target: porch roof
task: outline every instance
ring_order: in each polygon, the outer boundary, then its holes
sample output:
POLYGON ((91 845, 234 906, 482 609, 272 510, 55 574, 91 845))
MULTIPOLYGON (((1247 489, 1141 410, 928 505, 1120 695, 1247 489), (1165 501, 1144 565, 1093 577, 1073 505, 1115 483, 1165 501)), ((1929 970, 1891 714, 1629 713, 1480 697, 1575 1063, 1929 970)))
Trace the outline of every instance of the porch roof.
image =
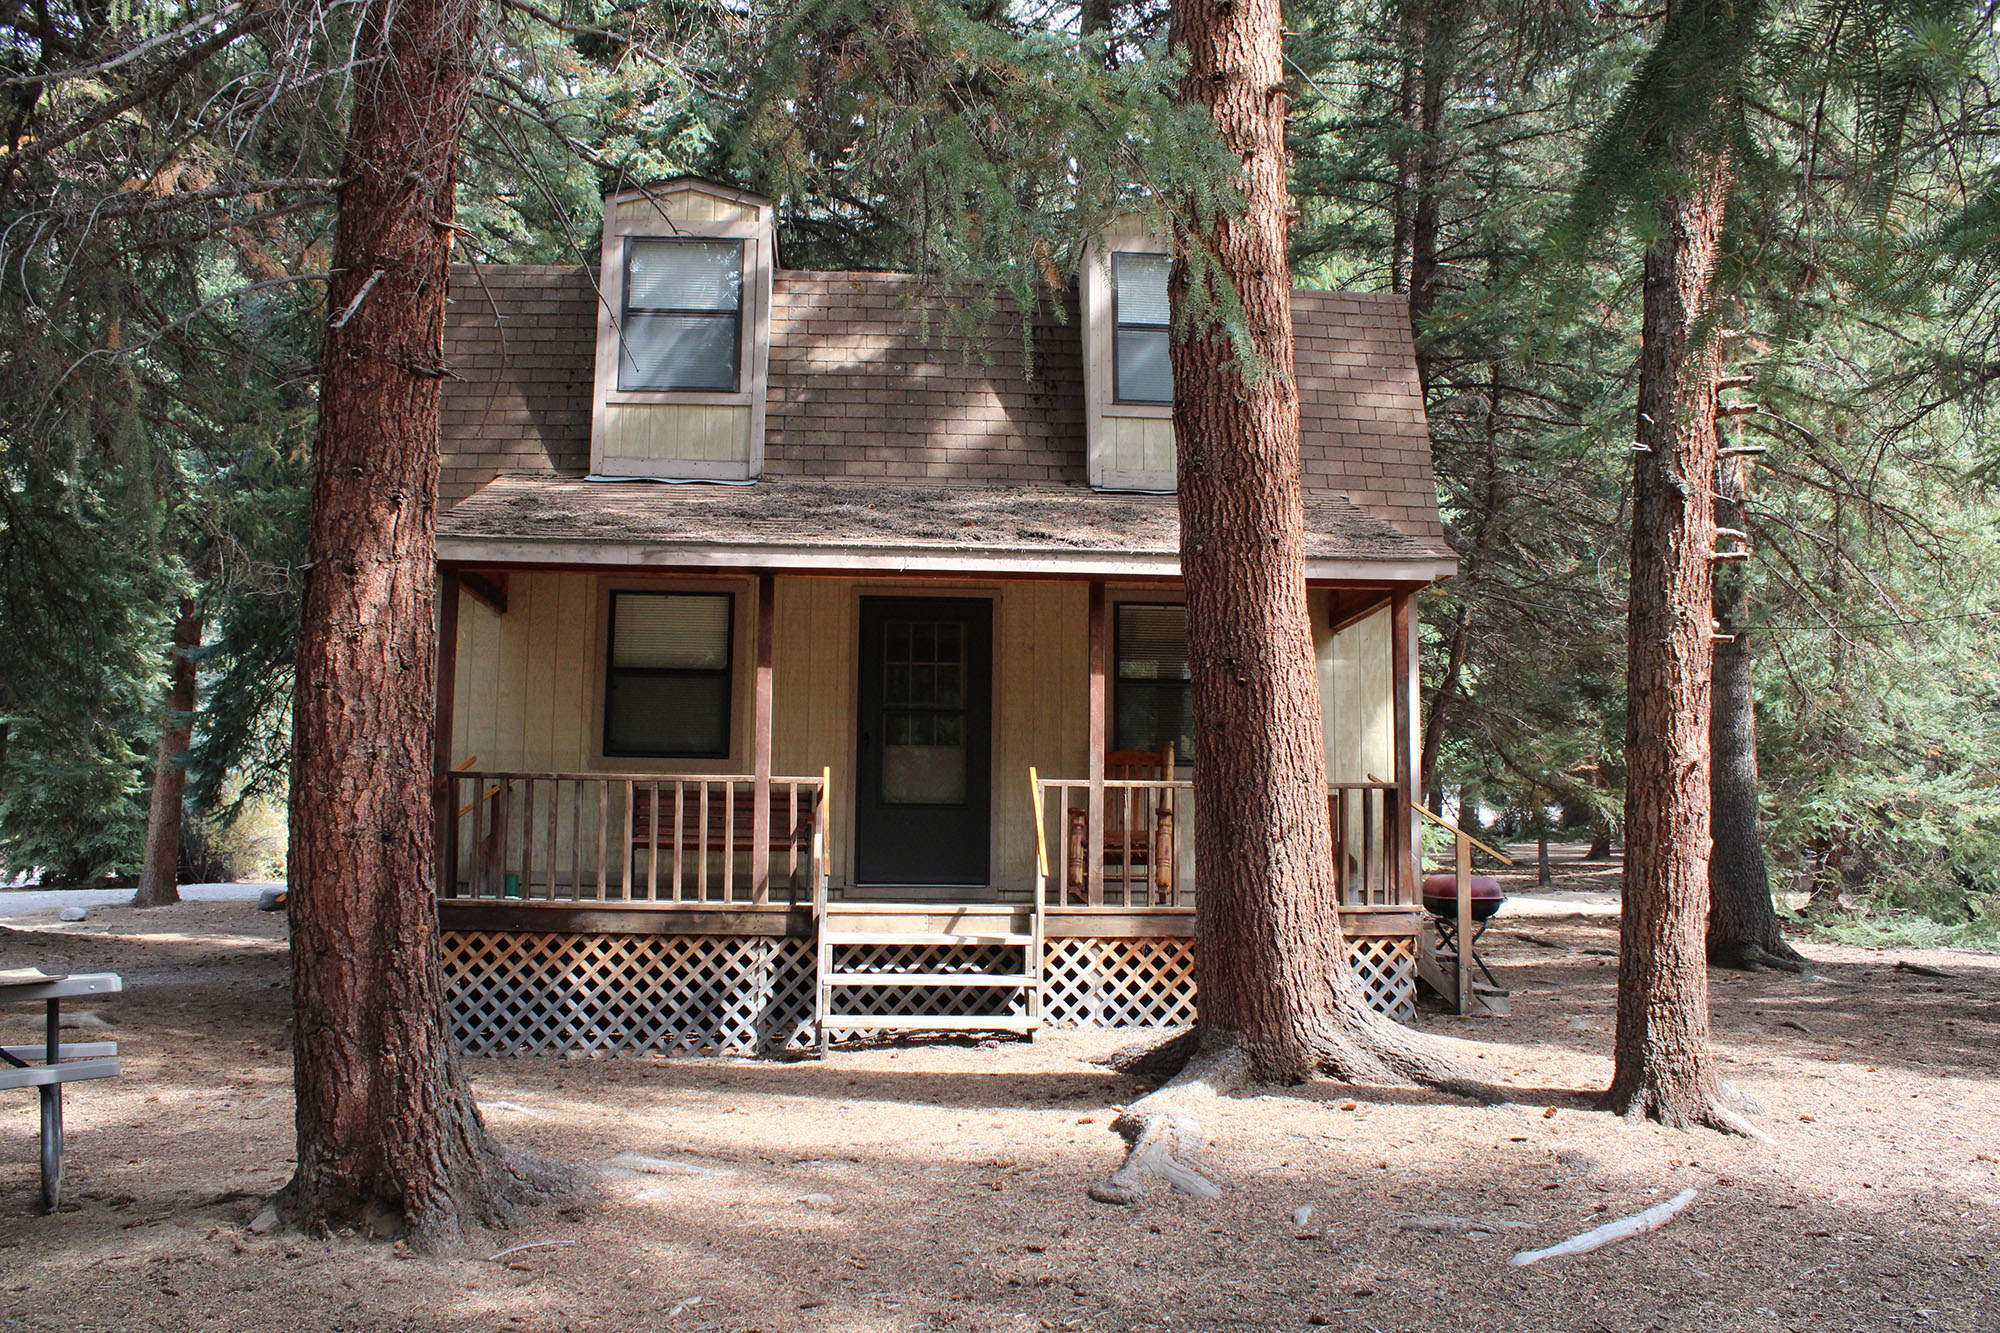
MULTIPOLYGON (((745 486, 511 476, 494 480, 438 518, 438 559, 459 563, 986 573, 1052 573, 1102 577, 1178 575, 1180 524, 1174 496, 1098 493, 1083 487, 991 487, 768 480, 745 486)), ((1412 536, 1345 499, 1321 494, 1306 499, 1308 578, 1428 582, 1454 573, 1454 557, 1440 540, 1412 536)))

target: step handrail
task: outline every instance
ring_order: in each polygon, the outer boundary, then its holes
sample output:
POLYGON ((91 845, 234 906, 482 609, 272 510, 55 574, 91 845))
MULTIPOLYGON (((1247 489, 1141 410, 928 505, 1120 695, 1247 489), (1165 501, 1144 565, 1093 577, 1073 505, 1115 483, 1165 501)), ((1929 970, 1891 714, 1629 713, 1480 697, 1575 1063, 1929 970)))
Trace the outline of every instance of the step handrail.
POLYGON ((1492 847, 1461 829, 1453 822, 1435 814, 1421 804, 1413 802, 1412 806, 1422 818, 1464 839, 1509 867, 1516 864, 1509 855, 1492 847))

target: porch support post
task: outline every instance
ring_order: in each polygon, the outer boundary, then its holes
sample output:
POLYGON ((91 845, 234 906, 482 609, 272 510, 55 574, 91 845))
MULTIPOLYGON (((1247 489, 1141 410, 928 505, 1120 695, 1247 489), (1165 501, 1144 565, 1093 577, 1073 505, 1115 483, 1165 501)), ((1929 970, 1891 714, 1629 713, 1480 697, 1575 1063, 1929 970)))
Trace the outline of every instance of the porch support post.
POLYGON ((1089 585, 1088 693, 1088 768, 1089 790, 1086 846, 1087 896, 1090 906, 1102 906, 1104 898, 1105 766, 1107 751, 1107 607, 1104 581, 1092 580, 1089 585))
POLYGON ((1404 905, 1418 902, 1418 867, 1421 862, 1419 831, 1412 805, 1417 798, 1420 759, 1418 745, 1419 684, 1417 674, 1417 641, 1413 594, 1399 590, 1391 596, 1392 684, 1394 696, 1394 731, 1396 796, 1393 829, 1398 883, 1396 901, 1404 905))
POLYGON ((444 895, 454 886, 450 883, 456 866, 456 840, 457 822, 453 808, 454 795, 450 776, 453 751, 456 660, 459 632, 460 576, 455 568, 445 567, 439 572, 436 689, 434 704, 434 855, 437 865, 434 893, 444 895))
POLYGON ((752 831, 751 869, 753 901, 761 906, 769 901, 770 837, 773 716, 773 667, 775 624, 774 576, 766 572, 758 579, 755 682, 754 689, 752 831))

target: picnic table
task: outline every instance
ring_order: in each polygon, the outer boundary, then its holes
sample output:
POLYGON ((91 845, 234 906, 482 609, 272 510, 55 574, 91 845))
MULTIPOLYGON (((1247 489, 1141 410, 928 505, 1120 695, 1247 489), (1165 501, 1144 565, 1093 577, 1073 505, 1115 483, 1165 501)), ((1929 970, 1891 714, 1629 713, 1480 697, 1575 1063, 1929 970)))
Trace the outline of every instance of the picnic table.
POLYGON ((0 1045, 0 1090, 33 1087, 39 1091, 42 1211, 54 1213, 60 1200, 63 1146, 62 1085, 67 1082, 116 1076, 120 1071, 116 1042, 61 1042, 60 1007, 63 998, 121 992, 122 978, 112 973, 49 975, 30 970, 0 973, 0 1004, 42 1002, 45 1007, 45 1040, 40 1043, 0 1045))

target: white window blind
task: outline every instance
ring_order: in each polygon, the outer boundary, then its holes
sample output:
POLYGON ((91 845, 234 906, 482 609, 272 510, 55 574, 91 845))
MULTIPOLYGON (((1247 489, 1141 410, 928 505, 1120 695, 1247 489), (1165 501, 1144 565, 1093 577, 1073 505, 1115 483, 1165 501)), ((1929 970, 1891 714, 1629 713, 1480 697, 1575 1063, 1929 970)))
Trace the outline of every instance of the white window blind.
POLYGON ((655 594, 619 594, 614 597, 614 633, 612 665, 620 669, 663 670, 719 670, 729 665, 730 596, 724 594, 661 595, 655 594))
POLYGON ((1192 713, 1186 634, 1186 611, 1183 605, 1125 603, 1116 608, 1115 637, 1115 687, 1113 739, 1115 749, 1157 751, 1172 741, 1182 764, 1193 758, 1192 713))
POLYGON ((659 594, 619 593, 612 596, 610 650, 607 661, 604 718, 604 750, 607 755, 722 758, 729 753, 731 706, 731 629, 734 599, 728 594, 659 594))
POLYGON ((1130 403, 1172 403, 1173 381, 1168 347, 1170 318, 1167 282, 1172 259, 1165 255, 1119 252, 1111 256, 1115 314, 1114 399, 1130 403))
POLYGON ((668 238, 633 238, 627 241, 624 310, 620 324, 619 389, 732 392, 738 387, 743 275, 743 244, 668 238))

